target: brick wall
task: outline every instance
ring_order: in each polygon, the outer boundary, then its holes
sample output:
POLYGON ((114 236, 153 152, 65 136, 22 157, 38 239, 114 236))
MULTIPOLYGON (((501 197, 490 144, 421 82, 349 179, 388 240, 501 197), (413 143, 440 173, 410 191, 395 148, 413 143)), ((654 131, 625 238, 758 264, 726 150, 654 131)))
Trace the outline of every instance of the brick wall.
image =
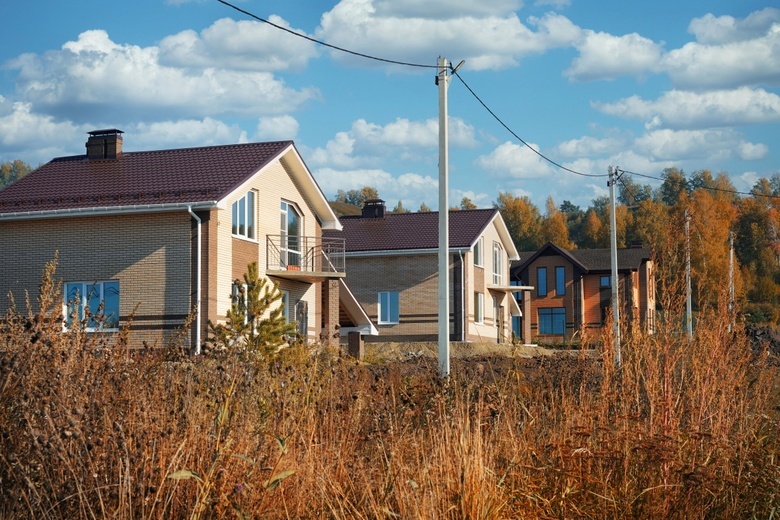
POLYGON ((191 248, 192 233, 191 218, 187 212, 168 212, 153 214, 137 214, 121 216, 104 216, 0 222, 0 312, 5 312, 8 304, 7 295, 12 292, 18 304, 23 304, 25 291, 29 291, 33 303, 44 265, 59 253, 57 278, 63 281, 95 281, 116 280, 120 281, 120 325, 124 325, 133 312, 131 343, 136 347, 145 341, 150 344, 163 344, 183 322, 193 307, 191 248))

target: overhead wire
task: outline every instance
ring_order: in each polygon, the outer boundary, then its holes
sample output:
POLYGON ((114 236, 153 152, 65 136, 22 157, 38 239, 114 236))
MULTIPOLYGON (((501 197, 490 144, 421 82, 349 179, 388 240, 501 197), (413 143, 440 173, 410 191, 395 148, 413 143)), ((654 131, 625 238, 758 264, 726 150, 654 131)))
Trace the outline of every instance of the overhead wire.
POLYGON ((216 0, 219 2, 239 12, 256 20, 269 25, 273 27, 322 46, 335 50, 367 59, 396 65, 419 68, 427 68, 436 69, 437 65, 411 63, 389 59, 379 57, 354 51, 328 43, 298 32, 270 21, 238 7, 224 0, 216 0))
MULTIPOLYGON (((225 0, 216 0, 220 3, 256 20, 293 35, 334 50, 371 60, 389 64, 417 68, 438 69, 438 65, 421 64, 384 58, 355 51, 342 47, 334 45, 298 32, 270 21, 270 20, 260 17, 225 0)), ((517 140, 542 159, 562 170, 582 177, 599 178, 609 177, 609 174, 595 174, 581 172, 567 167, 546 156, 533 147, 509 127, 480 97, 450 64, 451 73, 456 76, 463 85, 476 100, 495 120, 517 140)), ((701 189, 739 195, 770 198, 780 198, 780 195, 768 195, 714 187, 701 186, 701 189)), ((620 172, 643 178, 664 181, 662 177, 647 175, 619 168, 620 172)), ((636 197, 630 191, 621 179, 621 182, 630 196, 636 201, 636 197)))

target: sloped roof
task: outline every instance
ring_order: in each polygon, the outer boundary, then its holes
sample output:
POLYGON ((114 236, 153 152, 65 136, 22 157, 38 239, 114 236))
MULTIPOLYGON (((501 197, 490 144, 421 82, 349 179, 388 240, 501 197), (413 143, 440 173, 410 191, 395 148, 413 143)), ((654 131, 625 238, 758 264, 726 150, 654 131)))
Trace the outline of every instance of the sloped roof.
MULTIPOLYGON (((347 252, 396 251, 433 249, 438 248, 438 230, 439 212, 421 212, 419 213, 388 213, 382 218, 364 218, 360 216, 344 216, 340 219, 343 229, 339 236, 345 239, 347 252)), ((499 214, 497 209, 477 209, 475 210, 461 210, 449 212, 449 248, 470 248, 485 229, 499 214)))
POLYGON ((65 210, 84 208, 106 208, 136 205, 157 205, 183 203, 203 203, 220 200, 293 145, 292 141, 271 142, 140 152, 124 152, 119 159, 88 160, 86 155, 57 158, 42 166, 0 192, 0 214, 65 210))
MULTIPOLYGON (((536 251, 519 252, 519 261, 513 263, 512 271, 523 270, 536 259, 541 256, 550 255, 558 255, 564 257, 577 267, 584 272, 599 271, 609 271, 611 267, 611 249, 581 249, 567 250, 550 243, 548 243, 536 251)), ((649 248, 637 247, 617 249, 618 270, 635 270, 640 268, 642 263, 651 259, 651 253, 649 248)))

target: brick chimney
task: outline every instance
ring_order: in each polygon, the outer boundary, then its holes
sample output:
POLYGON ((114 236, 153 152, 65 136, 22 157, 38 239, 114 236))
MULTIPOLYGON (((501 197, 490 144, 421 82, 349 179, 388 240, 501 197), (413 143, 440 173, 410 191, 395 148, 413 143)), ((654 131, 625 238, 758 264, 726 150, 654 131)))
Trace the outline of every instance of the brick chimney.
POLYGON ((361 214, 362 218, 384 218, 386 210, 385 201, 381 199, 370 199, 365 201, 363 205, 361 214))
POLYGON ((103 130, 97 130, 88 132, 89 138, 86 144, 87 157, 89 160, 110 159, 116 159, 122 156, 122 144, 123 140, 121 135, 123 131, 116 129, 105 129, 103 130))

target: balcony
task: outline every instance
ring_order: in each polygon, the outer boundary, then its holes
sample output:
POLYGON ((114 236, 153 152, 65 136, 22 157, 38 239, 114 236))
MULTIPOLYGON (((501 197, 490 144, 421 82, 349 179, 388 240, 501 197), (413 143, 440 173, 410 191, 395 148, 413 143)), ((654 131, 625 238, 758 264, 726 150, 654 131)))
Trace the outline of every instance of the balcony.
POLYGON ((266 271, 268 275, 301 281, 312 282, 327 278, 340 278, 345 277, 345 239, 335 238, 309 237, 296 237, 277 235, 266 235, 266 256, 267 260, 266 271))

